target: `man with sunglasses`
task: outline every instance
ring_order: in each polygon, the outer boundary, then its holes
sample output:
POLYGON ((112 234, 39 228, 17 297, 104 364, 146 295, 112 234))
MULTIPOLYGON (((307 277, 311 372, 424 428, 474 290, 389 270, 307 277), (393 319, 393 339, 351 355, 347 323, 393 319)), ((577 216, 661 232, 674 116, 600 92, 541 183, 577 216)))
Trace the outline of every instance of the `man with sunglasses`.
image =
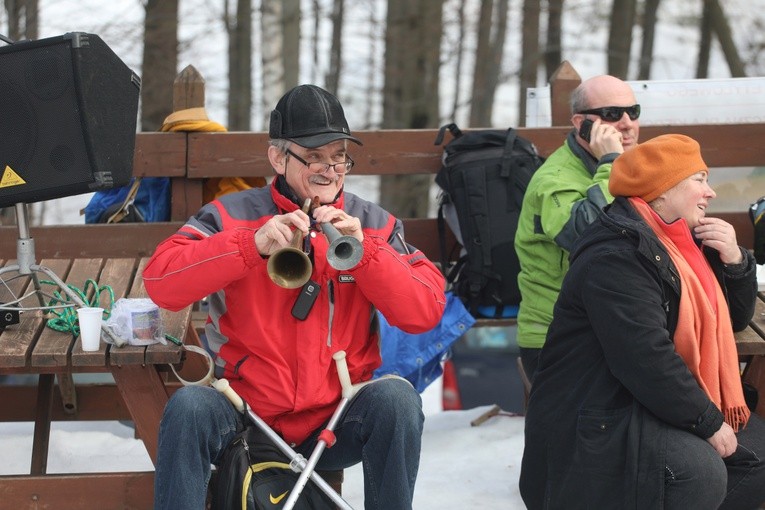
MULTIPOLYGON (((226 195, 206 205, 176 233, 159 246, 142 274, 150 297, 162 307, 177 310, 209 295, 209 316, 205 330, 209 349, 214 353, 218 376, 228 379, 232 387, 266 423, 307 459, 341 398, 341 388, 332 355, 344 350, 352 384, 369 380, 381 363, 376 309, 392 324, 410 333, 428 332, 440 321, 446 302, 442 274, 419 250, 405 243, 401 221, 375 204, 343 190, 345 176, 355 165, 346 145, 362 142, 351 135, 341 104, 331 93, 312 85, 301 85, 284 94, 270 115, 268 158, 276 174, 269 186, 226 195), (268 259, 280 249, 290 246, 297 235, 311 263, 310 280, 301 288, 281 288, 271 280, 267 270, 268 259), (320 227, 329 222, 342 234, 358 239, 363 251, 357 264, 346 271, 333 268, 326 259, 329 242, 320 227), (307 199, 313 205, 306 213, 302 209, 307 199)), ((363 461, 365 477, 365 509, 411 509, 419 461, 423 417, 420 396, 406 380, 393 378, 376 381, 357 392, 334 431, 337 442, 320 456, 317 470, 338 470, 363 461)), ((161 421, 155 481, 155 509, 203 509, 211 469, 245 421, 224 396, 210 387, 185 386, 172 395, 161 421)))
POLYGON ((522 298, 518 315, 518 343, 524 370, 532 382, 563 279, 569 267, 568 255, 581 233, 613 199, 607 189, 612 163, 617 156, 638 144, 640 107, 637 103, 632 88, 622 80, 608 75, 600 75, 584 81, 573 92, 571 97, 572 123, 574 127, 561 147, 556 150, 534 174, 525 193, 515 239, 515 246, 521 266, 518 281, 522 298))

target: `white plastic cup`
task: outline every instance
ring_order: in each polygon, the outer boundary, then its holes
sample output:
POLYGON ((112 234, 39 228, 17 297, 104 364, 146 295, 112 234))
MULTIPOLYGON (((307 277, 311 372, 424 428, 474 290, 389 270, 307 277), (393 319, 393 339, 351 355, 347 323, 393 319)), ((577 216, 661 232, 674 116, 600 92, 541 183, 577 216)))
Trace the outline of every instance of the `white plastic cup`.
POLYGON ((77 309, 80 332, 80 336, 82 344, 83 351, 98 351, 100 346, 101 328, 103 313, 103 308, 95 307, 83 307, 77 309))

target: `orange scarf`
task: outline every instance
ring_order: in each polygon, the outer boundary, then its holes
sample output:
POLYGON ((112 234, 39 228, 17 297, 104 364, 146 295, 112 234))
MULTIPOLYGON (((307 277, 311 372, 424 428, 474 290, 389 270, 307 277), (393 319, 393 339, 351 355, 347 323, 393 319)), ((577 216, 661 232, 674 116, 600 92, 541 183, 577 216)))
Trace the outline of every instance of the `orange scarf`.
POLYGON ((668 233, 670 229, 644 200, 633 197, 628 200, 650 227, 667 250, 680 276, 681 288, 677 327, 673 338, 676 351, 684 361, 700 386, 722 412, 725 420, 736 432, 748 422, 750 412, 744 400, 739 370, 738 356, 728 308, 719 283, 712 277, 714 284, 710 290, 708 275, 713 274, 705 258, 699 259, 696 255, 700 251, 694 242, 686 225, 688 241, 674 239, 668 233), (705 287, 715 294, 708 294, 705 287))

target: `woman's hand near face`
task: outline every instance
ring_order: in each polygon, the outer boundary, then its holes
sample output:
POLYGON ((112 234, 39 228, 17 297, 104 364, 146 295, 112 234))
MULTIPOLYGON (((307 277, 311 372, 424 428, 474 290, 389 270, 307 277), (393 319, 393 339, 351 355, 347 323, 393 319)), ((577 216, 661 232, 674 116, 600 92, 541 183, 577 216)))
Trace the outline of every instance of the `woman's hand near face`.
POLYGON ((735 230, 732 225, 718 218, 708 217, 704 217, 699 220, 700 224, 694 228, 694 234, 703 244, 719 252, 721 261, 725 264, 730 265, 740 264, 743 260, 743 256, 737 242, 735 230))

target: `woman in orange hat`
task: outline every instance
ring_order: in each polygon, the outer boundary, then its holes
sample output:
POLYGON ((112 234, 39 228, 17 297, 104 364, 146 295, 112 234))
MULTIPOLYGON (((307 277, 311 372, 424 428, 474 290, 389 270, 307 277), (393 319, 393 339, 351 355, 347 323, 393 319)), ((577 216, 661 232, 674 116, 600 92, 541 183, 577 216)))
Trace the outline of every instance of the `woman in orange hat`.
POLYGON ((713 508, 756 509, 765 499, 765 422, 750 411, 744 398, 733 331, 744 329, 753 315, 756 293, 754 256, 738 245, 733 227, 722 220, 705 216, 707 207, 716 194, 708 184, 708 170, 696 141, 684 135, 661 135, 619 156, 614 163, 608 189, 617 198, 585 233, 571 254, 571 268, 564 281, 531 393, 526 419, 525 444, 520 483, 521 494, 528 508, 668 509, 713 508))

